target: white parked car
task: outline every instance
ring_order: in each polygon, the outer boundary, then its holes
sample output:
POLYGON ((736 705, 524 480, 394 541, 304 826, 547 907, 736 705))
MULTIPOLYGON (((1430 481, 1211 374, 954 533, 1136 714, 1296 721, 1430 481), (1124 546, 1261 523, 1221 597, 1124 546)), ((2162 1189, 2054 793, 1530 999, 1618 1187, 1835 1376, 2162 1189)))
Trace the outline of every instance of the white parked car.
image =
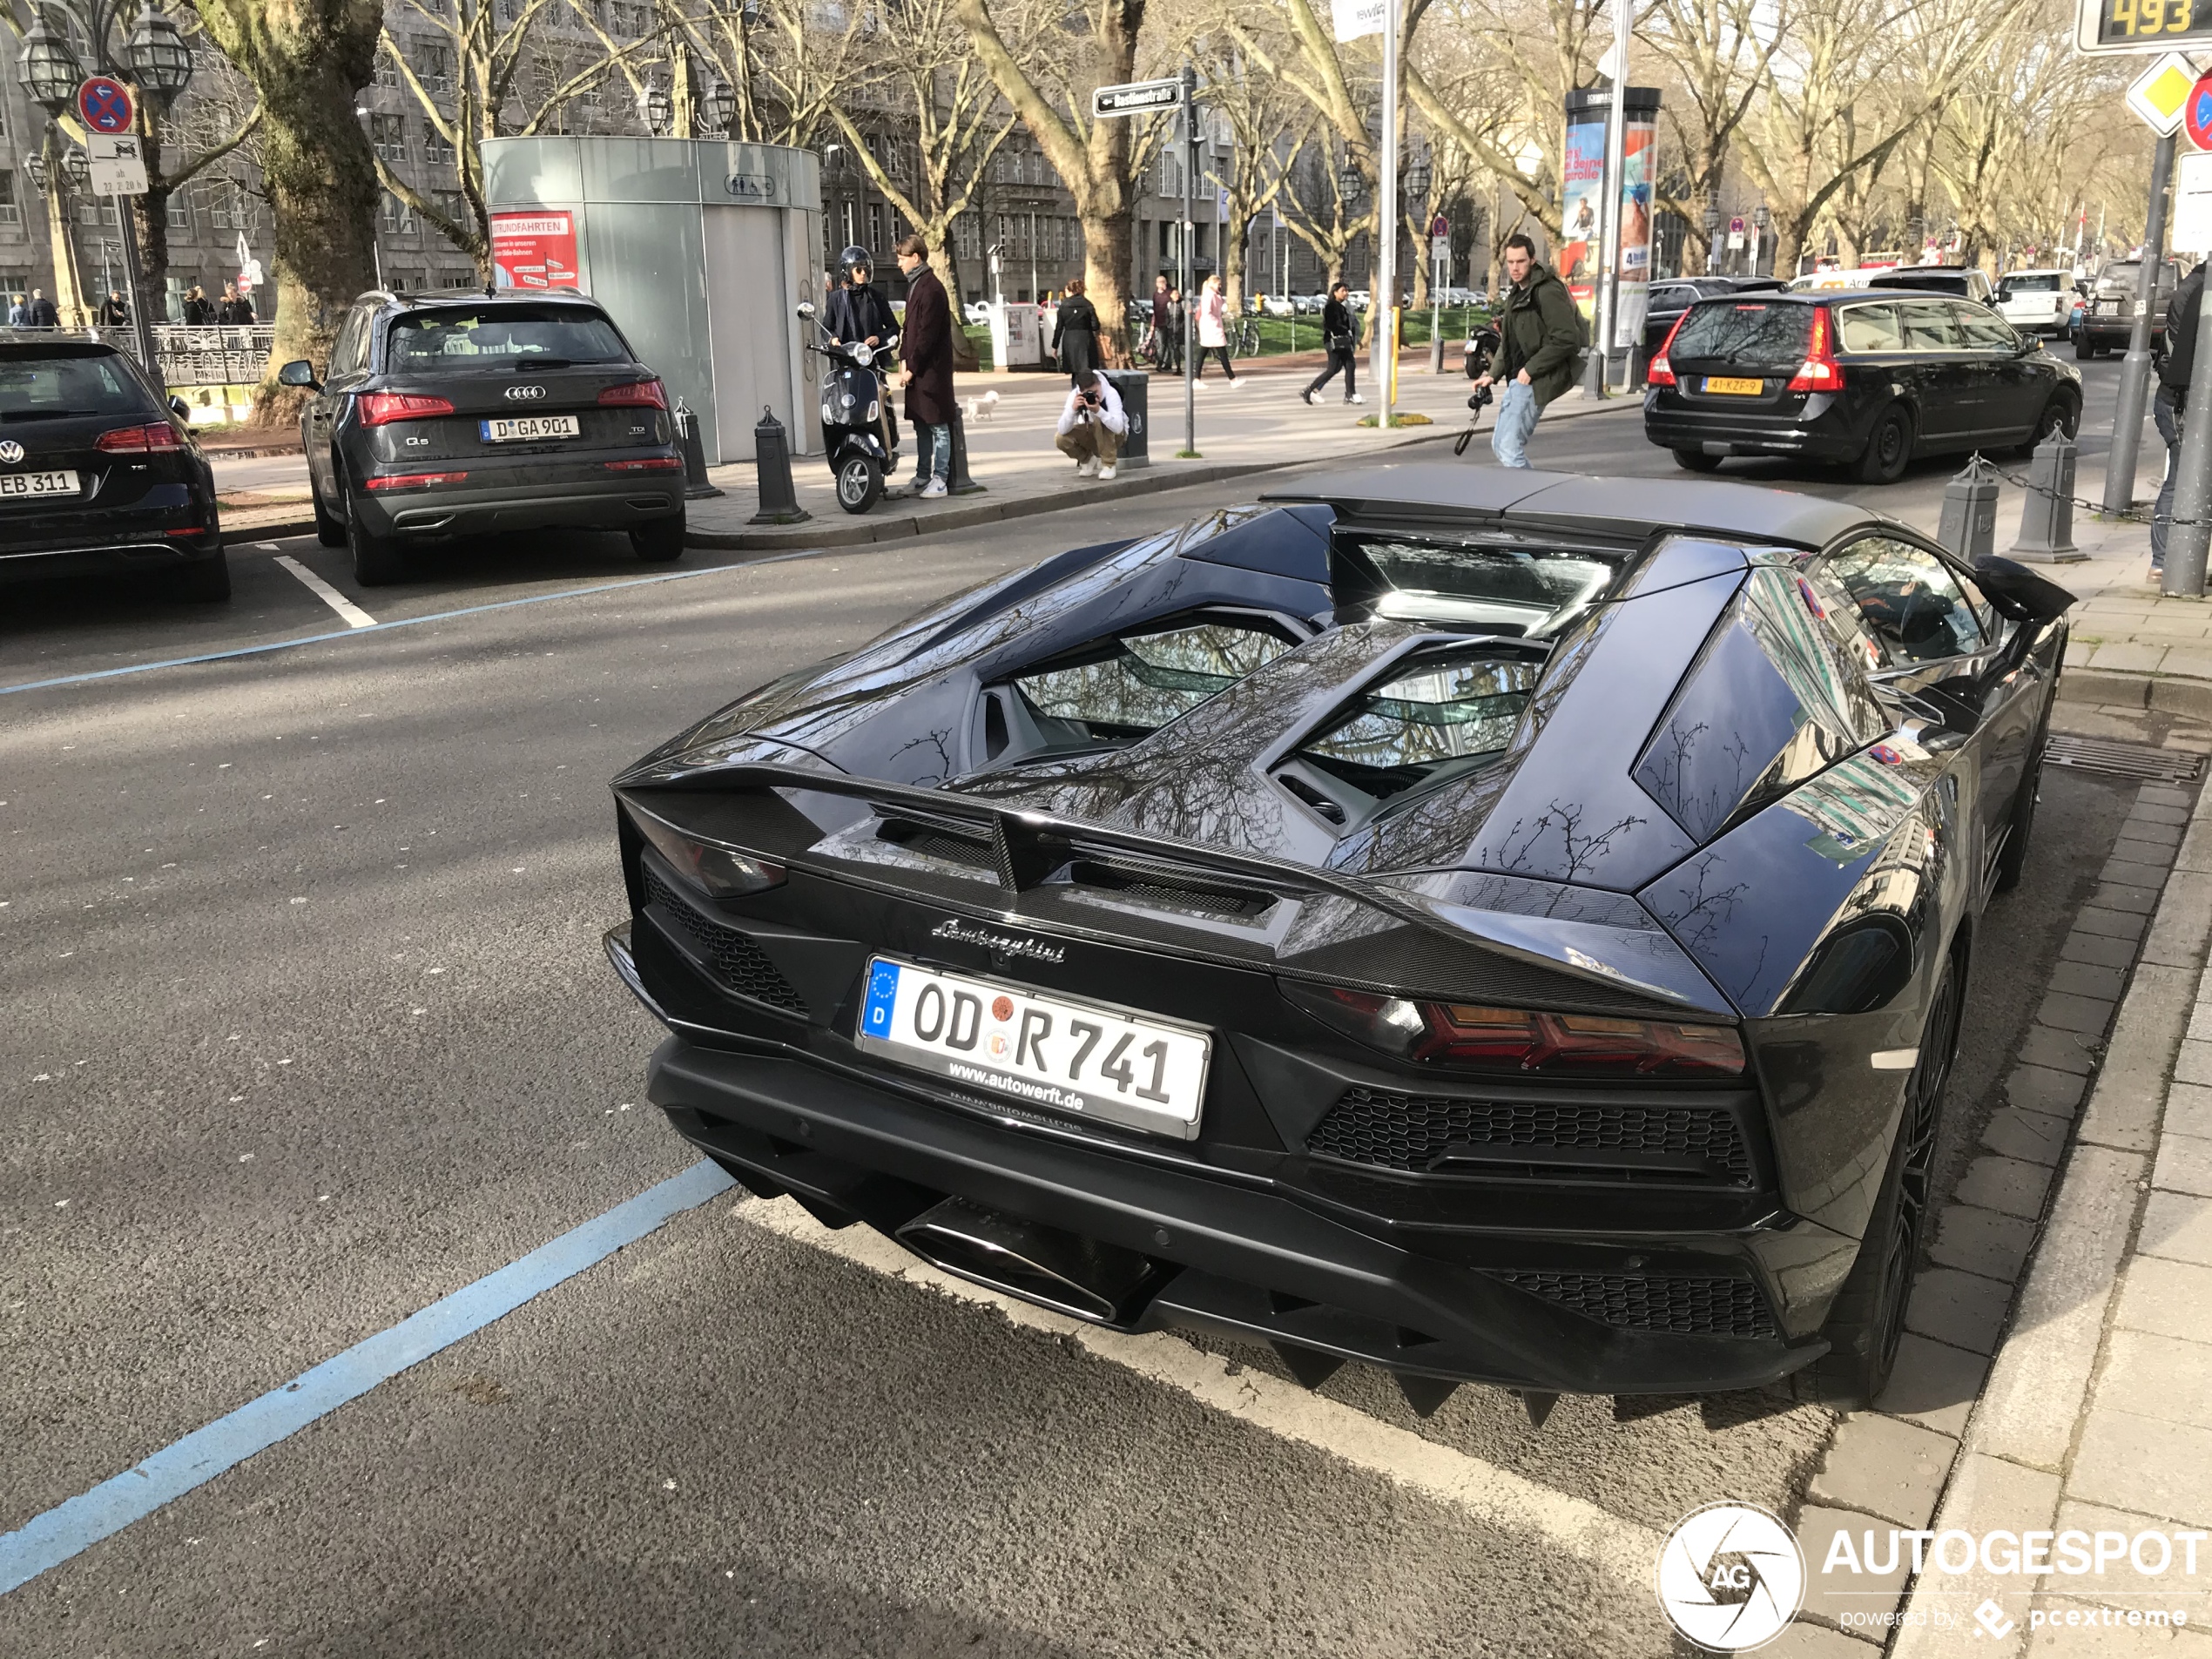
POLYGON ((2020 330, 2059 335, 2067 332, 2074 293, 2071 272, 2059 267, 2010 271, 2001 278, 1995 296, 1996 309, 2013 325, 2020 330))
POLYGON ((1261 307, 1264 314, 1271 317, 1285 318, 1298 314, 1298 302, 1290 296, 1262 295, 1261 307))
POLYGON ((967 322, 972 325, 984 325, 989 322, 991 315, 991 307, 988 302, 977 300, 966 303, 962 309, 967 322))
POLYGON ((1365 311, 1371 305, 1371 295, 1369 290, 1363 288, 1354 288, 1348 292, 1346 303, 1354 311, 1365 311))

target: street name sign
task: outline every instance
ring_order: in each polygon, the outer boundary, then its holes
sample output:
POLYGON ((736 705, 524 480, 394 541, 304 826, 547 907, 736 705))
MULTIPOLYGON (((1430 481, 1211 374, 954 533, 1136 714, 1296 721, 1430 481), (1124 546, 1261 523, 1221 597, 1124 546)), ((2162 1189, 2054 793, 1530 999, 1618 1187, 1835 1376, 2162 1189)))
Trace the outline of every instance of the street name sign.
POLYGON ((135 135, 109 136, 89 132, 87 150, 92 192, 101 195, 143 195, 148 192, 149 184, 140 138, 135 135))
POLYGON ((78 87, 74 101, 76 111, 90 134, 117 134, 129 132, 135 119, 135 104, 130 90, 117 80, 105 75, 85 78, 78 87))
POLYGON ((2191 91, 2198 78, 2193 60, 2178 52, 2169 52, 2152 63, 2129 86, 2126 97, 2129 107, 2161 138, 2172 136, 2181 127, 2191 91))
POLYGON ((2176 47, 2212 44, 2212 0, 2078 0, 2076 44, 2080 51, 2094 54, 2161 51, 2176 47))
POLYGON ((1094 118, 1144 115, 1179 107, 1182 98, 1182 83, 1178 80, 1170 79, 1098 87, 1093 93, 1094 118))

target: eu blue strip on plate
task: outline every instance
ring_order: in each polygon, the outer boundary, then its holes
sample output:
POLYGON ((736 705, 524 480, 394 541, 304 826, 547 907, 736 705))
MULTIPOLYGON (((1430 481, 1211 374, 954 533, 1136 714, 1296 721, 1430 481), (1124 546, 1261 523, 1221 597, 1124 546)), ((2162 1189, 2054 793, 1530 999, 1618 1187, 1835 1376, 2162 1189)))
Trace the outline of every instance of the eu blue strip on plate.
POLYGON ((151 1455, 136 1467, 35 1517, 17 1532, 0 1536, 0 1594, 6 1594, 485 1325, 732 1186, 732 1179, 715 1164, 704 1161, 570 1231, 151 1455))

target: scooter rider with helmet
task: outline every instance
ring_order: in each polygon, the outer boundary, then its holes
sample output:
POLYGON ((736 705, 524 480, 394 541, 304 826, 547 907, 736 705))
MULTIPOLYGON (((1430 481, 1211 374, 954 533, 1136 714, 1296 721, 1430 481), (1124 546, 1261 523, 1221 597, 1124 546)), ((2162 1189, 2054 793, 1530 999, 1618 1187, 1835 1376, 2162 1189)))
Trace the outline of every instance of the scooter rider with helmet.
MULTIPOLYGON (((849 245, 839 255, 842 285, 829 296, 823 321, 829 338, 840 344, 879 347, 897 331, 897 321, 888 302, 871 284, 873 260, 868 249, 858 245, 849 245)), ((897 421, 888 396, 882 400, 886 448, 895 455, 899 446, 897 421)))

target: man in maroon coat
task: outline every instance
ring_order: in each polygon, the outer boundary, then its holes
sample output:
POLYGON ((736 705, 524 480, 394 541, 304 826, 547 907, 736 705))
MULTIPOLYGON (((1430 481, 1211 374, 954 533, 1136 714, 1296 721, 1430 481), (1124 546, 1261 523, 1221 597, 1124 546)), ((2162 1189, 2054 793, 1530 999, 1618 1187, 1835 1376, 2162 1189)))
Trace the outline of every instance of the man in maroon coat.
POLYGON ((927 477, 920 496, 928 499, 943 498, 948 493, 954 401, 952 324, 947 292, 927 264, 927 244, 918 233, 904 239, 895 249, 899 267, 909 280, 900 350, 905 367, 900 383, 907 388, 906 414, 917 431, 916 478, 927 477))

